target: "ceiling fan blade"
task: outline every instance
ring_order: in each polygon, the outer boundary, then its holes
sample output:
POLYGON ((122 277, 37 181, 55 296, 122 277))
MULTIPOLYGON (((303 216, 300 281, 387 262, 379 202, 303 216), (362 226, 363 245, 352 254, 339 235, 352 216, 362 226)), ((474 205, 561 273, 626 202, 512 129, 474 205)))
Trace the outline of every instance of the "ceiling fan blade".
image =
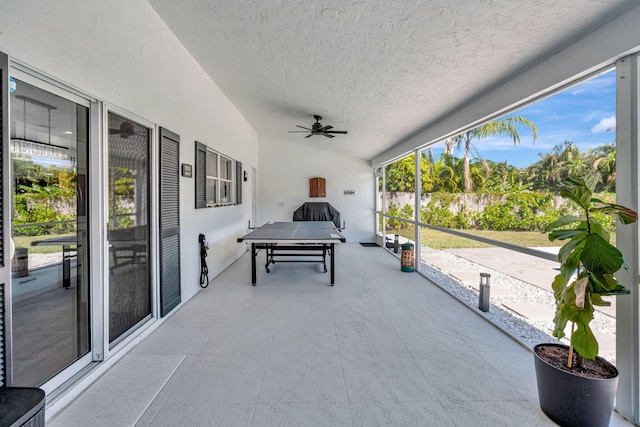
POLYGON ((333 130, 333 126, 329 125, 324 126, 319 122, 323 118, 320 116, 314 115, 314 119, 316 119, 316 123, 313 124, 311 128, 305 127, 300 125, 296 125, 297 128, 304 129, 304 131, 294 130, 287 132, 290 133, 303 133, 308 132, 308 135, 305 136, 305 138, 309 138, 315 135, 322 135, 328 138, 334 138, 334 134, 347 134, 347 131, 333 130))
POLYGON ((121 123, 118 129, 110 128, 109 129, 109 134, 117 134, 121 137, 125 139, 129 137, 130 136, 135 135, 135 129, 133 124, 127 121, 121 123))

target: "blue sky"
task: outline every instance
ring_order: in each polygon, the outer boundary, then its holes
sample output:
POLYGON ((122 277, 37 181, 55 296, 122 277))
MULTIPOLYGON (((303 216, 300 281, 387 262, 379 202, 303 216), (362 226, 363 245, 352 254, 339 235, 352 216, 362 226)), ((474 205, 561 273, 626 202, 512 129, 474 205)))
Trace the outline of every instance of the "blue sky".
MULTIPOLYGON (((571 141, 583 152, 615 141, 615 70, 610 71, 525 107, 504 117, 516 115, 521 116, 533 122, 538 130, 538 139, 533 143, 531 132, 525 128, 520 131, 520 144, 516 145, 507 137, 494 136, 472 142, 476 151, 485 159, 501 162, 505 161, 520 168, 525 167, 540 160, 539 154, 550 153, 555 145, 562 144, 566 141, 571 141)), ((439 144, 434 147, 434 155, 438 156, 443 150, 443 145, 439 144)), ((462 149, 455 149, 454 156, 463 157, 462 149)), ((472 156, 476 155, 472 150, 472 156)))

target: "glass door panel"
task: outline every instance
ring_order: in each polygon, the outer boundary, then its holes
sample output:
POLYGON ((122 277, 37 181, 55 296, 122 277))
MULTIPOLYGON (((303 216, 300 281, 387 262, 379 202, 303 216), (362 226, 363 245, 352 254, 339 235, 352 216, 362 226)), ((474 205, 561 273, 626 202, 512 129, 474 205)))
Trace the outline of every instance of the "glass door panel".
POLYGON ((89 303, 87 191, 89 112, 87 107, 16 79, 16 90, 11 93, 10 126, 11 137, 10 146, 13 180, 12 238, 16 249, 12 264, 12 298, 13 386, 39 386, 90 352, 90 310, 89 303))
POLYGON ((107 235, 109 250, 109 342, 113 343, 152 313, 149 226, 150 228, 149 171, 150 130, 115 114, 109 112, 108 119, 109 134, 108 141, 108 231, 107 235))

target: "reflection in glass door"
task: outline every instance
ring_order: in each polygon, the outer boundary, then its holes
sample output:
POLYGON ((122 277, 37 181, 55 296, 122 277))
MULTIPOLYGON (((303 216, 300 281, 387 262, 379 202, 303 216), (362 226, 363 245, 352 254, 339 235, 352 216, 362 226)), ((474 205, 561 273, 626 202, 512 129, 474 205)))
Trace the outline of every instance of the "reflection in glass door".
POLYGON ((149 232, 150 222, 149 177, 150 164, 149 157, 151 130, 110 112, 108 118, 109 135, 108 140, 108 229, 107 235, 109 248, 109 342, 113 344, 119 338, 137 324, 151 315, 150 249, 149 232))
POLYGON ((13 180, 12 238, 16 248, 12 264, 12 370, 14 386, 39 386, 90 352, 90 319, 88 271, 87 204, 87 175, 89 120, 89 108, 16 79, 15 91, 11 93, 10 124, 11 139, 10 149, 13 180))

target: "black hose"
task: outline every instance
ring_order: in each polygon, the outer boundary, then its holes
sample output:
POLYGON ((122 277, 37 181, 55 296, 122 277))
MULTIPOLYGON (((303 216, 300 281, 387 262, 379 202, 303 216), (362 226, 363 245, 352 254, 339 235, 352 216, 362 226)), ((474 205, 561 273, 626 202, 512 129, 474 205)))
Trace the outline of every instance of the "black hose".
POLYGON ((205 236, 202 234, 199 235, 200 251, 201 272, 200 279, 200 287, 205 288, 209 285, 208 268, 206 262, 207 253, 209 248, 205 242, 205 236))

